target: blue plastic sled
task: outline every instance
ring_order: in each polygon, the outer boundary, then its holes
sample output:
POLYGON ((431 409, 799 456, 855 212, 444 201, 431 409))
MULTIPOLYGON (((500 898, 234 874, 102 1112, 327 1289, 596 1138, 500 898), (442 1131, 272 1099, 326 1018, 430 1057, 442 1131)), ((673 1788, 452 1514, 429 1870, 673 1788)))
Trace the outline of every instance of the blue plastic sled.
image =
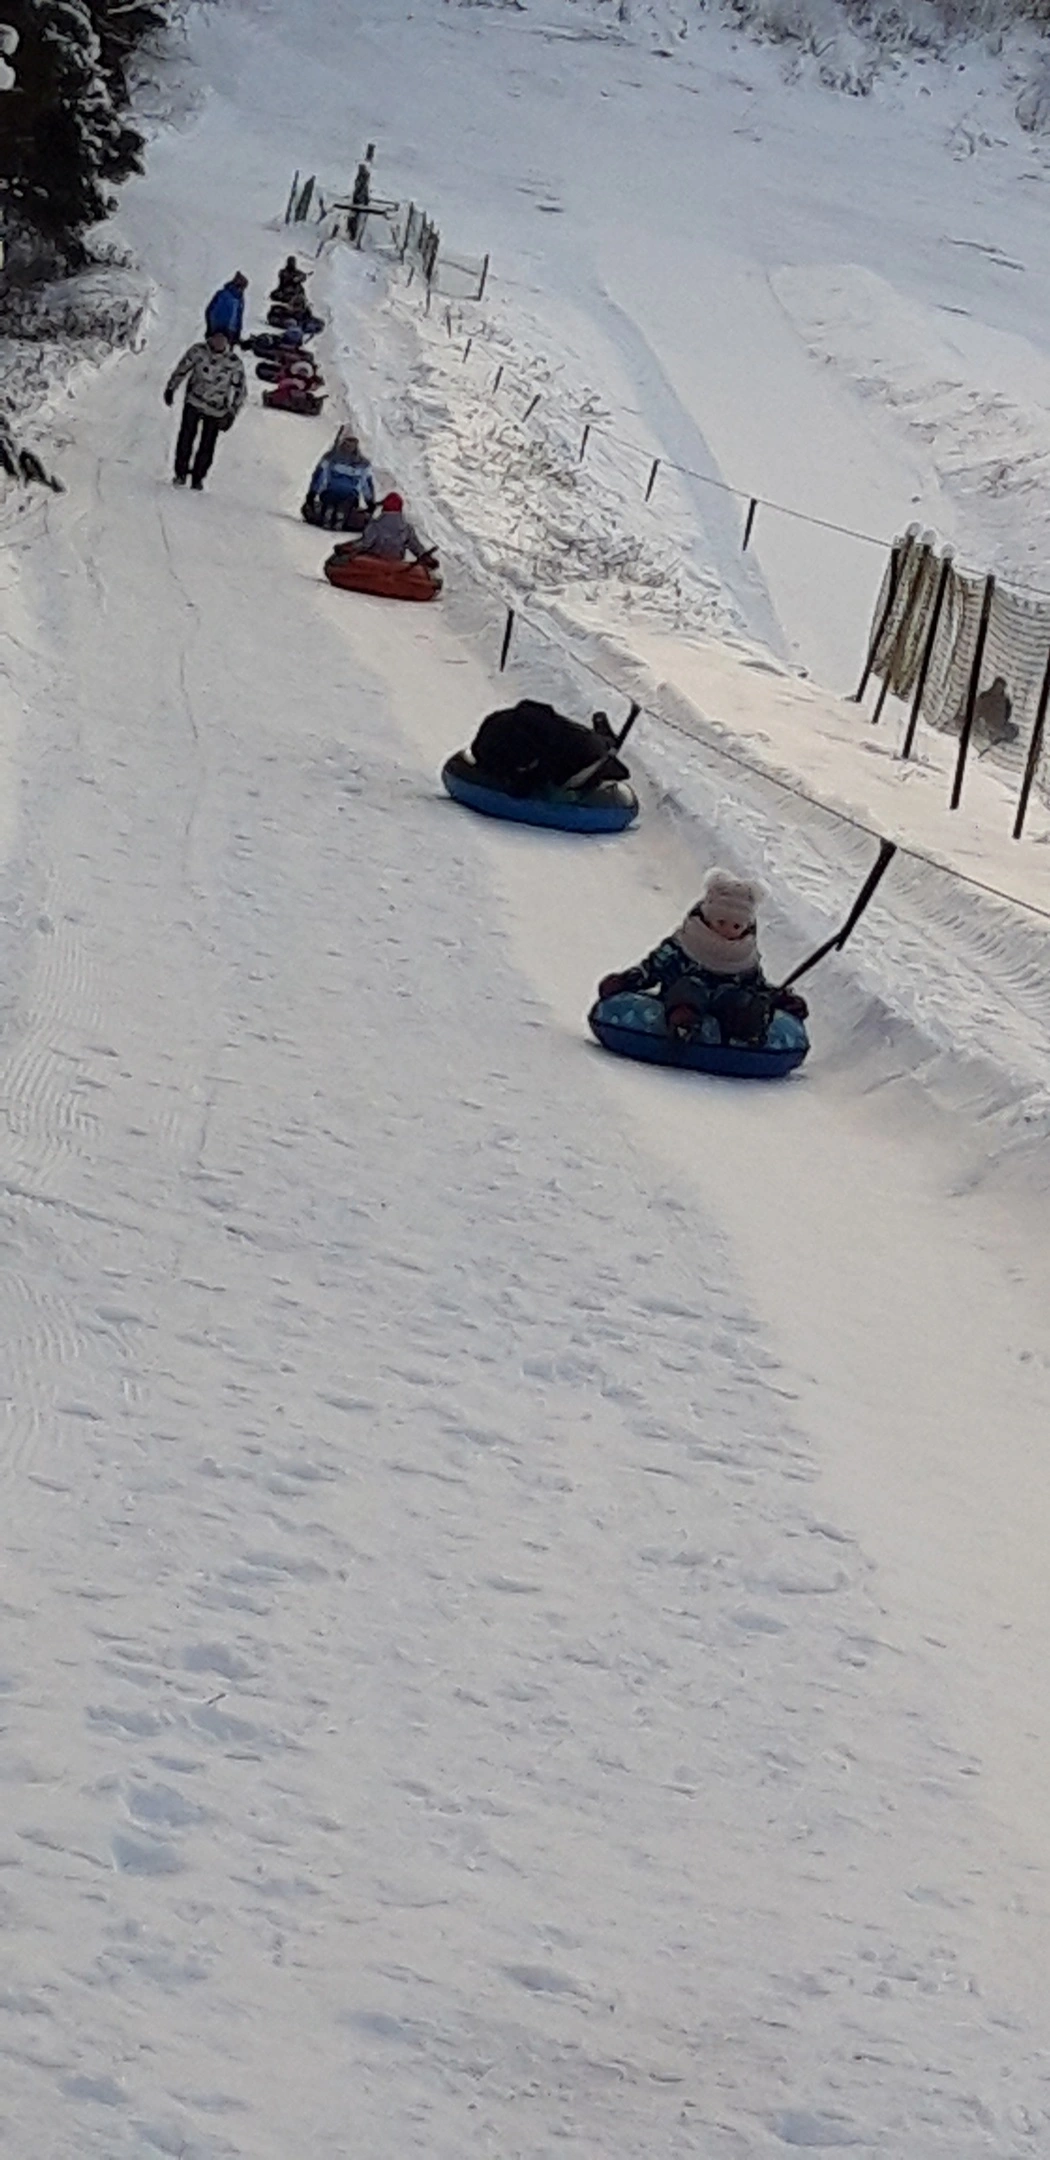
POLYGON ((466 752, 456 752, 445 764, 441 776, 445 789, 454 800, 486 816, 548 828, 579 832, 606 833, 622 831, 637 818, 639 806, 634 790, 622 782, 610 781, 582 791, 550 789, 541 795, 518 797, 482 780, 473 761, 466 752))
POLYGON ((803 1023, 786 1012, 774 1011, 764 1045, 753 1047, 699 1039, 682 1041, 668 1031, 661 998, 639 992, 623 992, 595 1003, 587 1018, 592 1032, 603 1048, 615 1054, 650 1063, 727 1076, 771 1079, 784 1077, 803 1062, 811 1045, 803 1023))

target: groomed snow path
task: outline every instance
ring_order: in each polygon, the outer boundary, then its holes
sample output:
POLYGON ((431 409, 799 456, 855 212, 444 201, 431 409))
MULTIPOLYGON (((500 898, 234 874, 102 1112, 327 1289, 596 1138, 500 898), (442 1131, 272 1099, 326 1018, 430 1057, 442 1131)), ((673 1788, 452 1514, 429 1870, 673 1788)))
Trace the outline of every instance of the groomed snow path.
MULTIPOLYGON (((253 408, 224 442, 203 500, 170 489, 159 388, 208 276, 188 207, 206 178, 196 137, 157 151, 139 210, 169 288, 150 352, 112 368, 80 402, 68 495, 22 563, 12 667, 26 698, 23 815, 7 874, 0 1170, 3 1521, 0 2143, 41 2160, 408 2160, 727 2160, 849 2146, 893 2160, 1010 2160, 1047 2151, 1045 1706, 1045 1369, 1024 1281, 981 1214, 957 1215, 905 1150, 805 1083, 759 1097, 616 1069, 585 1045, 579 1018, 596 960, 621 961, 675 890, 655 834, 595 847, 483 829, 436 793, 438 751, 463 739, 493 687, 435 610, 393 610, 329 592, 295 504, 322 431, 253 408)), ((228 132, 226 182, 261 202, 269 174, 228 132)), ((245 267, 262 280, 277 244, 256 230, 245 267)))

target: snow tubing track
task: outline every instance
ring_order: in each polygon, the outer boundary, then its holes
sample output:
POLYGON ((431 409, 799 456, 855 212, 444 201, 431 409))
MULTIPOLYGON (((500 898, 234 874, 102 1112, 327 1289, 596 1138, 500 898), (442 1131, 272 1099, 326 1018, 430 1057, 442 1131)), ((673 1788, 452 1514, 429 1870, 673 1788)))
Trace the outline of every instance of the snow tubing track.
POLYGON ((760 1047, 681 1040, 666 1031, 659 999, 628 993, 622 993, 596 1002, 588 1015, 588 1025, 601 1046, 614 1054, 649 1063, 723 1076, 760 1079, 783 1078, 803 1062, 811 1045, 803 1024, 786 1013, 775 1013, 770 1032, 778 1038, 760 1047), (643 1006, 655 1008, 651 1015, 640 1010, 643 1006))
POLYGON ((344 590, 403 600, 426 601, 434 599, 441 590, 441 578, 417 563, 392 562, 373 556, 345 556, 335 552, 324 564, 325 575, 330 583, 344 590))
POLYGON ((548 828, 581 832, 621 832, 638 816, 638 800, 632 789, 619 782, 606 782, 584 792, 552 791, 545 796, 517 797, 479 779, 477 767, 465 752, 457 752, 445 764, 441 776, 445 789, 454 800, 486 816, 548 828))

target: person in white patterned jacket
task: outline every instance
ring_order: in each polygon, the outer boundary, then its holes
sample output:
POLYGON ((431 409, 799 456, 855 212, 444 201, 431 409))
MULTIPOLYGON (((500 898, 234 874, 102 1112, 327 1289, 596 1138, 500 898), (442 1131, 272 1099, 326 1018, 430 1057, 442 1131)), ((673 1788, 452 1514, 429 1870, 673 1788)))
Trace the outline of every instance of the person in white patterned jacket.
POLYGON ((185 379, 187 386, 175 453, 174 483, 181 486, 192 476, 192 488, 200 492, 213 459, 218 433, 229 429, 247 398, 247 381, 243 364, 225 333, 217 331, 189 347, 173 371, 164 391, 164 402, 171 407, 179 384, 185 379))

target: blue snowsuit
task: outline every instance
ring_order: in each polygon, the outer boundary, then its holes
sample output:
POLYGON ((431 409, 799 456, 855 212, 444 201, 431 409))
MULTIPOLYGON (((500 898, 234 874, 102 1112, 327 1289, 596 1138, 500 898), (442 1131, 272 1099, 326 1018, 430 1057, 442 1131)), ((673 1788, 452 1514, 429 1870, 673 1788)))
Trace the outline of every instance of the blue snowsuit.
POLYGON ((235 342, 239 341, 242 333, 244 312, 244 295, 242 289, 228 283, 217 290, 209 302, 205 314, 206 334, 222 332, 235 342))
POLYGON ((311 478, 307 497, 322 497, 328 502, 342 504, 351 500, 356 506, 372 511, 375 503, 374 477, 367 459, 347 457, 330 452, 317 466, 311 478))

